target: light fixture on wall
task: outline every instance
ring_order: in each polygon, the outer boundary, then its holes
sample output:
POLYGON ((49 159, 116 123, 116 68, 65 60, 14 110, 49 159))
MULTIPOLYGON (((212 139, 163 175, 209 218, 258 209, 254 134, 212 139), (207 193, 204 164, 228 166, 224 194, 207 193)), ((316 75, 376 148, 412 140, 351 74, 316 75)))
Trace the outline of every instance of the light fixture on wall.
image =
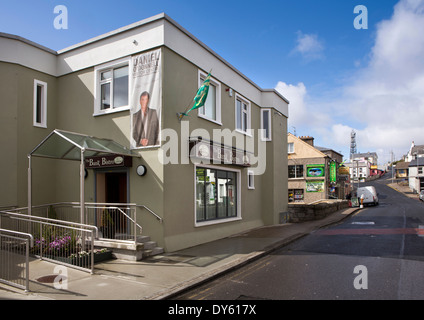
POLYGON ((140 176, 144 176, 146 174, 147 170, 145 166, 143 165, 139 165, 137 168, 137 174, 140 176))

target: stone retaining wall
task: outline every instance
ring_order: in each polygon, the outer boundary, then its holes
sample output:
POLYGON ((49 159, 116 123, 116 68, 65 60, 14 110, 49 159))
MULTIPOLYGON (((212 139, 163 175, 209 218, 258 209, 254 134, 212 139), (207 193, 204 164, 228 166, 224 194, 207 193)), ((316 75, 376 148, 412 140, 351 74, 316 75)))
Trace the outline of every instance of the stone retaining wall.
POLYGON ((297 203, 288 205, 288 217, 287 222, 296 223, 308 221, 317 220, 324 218, 333 213, 342 209, 349 207, 348 200, 337 200, 335 201, 330 201, 322 202, 314 204, 301 204, 297 203))

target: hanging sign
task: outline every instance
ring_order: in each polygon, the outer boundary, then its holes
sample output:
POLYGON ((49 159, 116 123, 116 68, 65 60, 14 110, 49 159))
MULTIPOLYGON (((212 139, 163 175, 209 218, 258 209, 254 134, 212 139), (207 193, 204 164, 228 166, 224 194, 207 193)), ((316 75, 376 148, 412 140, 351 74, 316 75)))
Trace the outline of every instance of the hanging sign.
POLYGON ((117 155, 107 155, 103 156, 87 157, 85 159, 85 167, 89 169, 103 168, 114 167, 131 167, 132 165, 132 157, 123 156, 117 155))

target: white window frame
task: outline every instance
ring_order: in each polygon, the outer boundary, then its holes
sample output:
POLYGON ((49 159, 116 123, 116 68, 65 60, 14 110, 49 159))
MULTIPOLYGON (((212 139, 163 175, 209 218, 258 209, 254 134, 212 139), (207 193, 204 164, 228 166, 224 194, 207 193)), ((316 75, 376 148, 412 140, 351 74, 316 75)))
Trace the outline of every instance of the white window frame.
POLYGON ((94 105, 94 111, 93 115, 95 116, 113 113, 123 111, 130 110, 130 90, 128 90, 128 105, 114 108, 112 104, 109 109, 101 109, 101 85, 110 82, 111 84, 111 93, 110 98, 113 103, 113 81, 105 80, 101 80, 101 73, 111 70, 113 74, 113 70, 121 67, 128 66, 129 75, 128 88, 131 89, 131 78, 130 74, 131 66, 131 61, 130 57, 126 57, 121 59, 106 63, 95 67, 94 72, 94 86, 95 90, 94 105))
POLYGON ((294 143, 292 141, 291 143, 289 142, 287 146, 288 146, 288 150, 287 148, 288 154, 292 154, 295 153, 294 143), (292 146, 292 148, 289 147, 292 146))
MULTIPOLYGON (((216 92, 215 101, 216 101, 215 110, 216 119, 209 118, 204 112, 205 108, 204 107, 198 108, 198 117, 210 121, 219 125, 222 125, 221 116, 221 83, 212 77, 210 79, 210 85, 212 85, 216 88, 216 92)), ((208 75, 200 70, 198 70, 198 87, 200 88, 207 76, 208 75)), ((208 96, 210 94, 210 90, 209 92, 208 96)))
POLYGON ((235 129, 236 131, 245 135, 251 136, 251 102, 240 95, 236 93, 235 98, 235 129), (245 104, 246 106, 246 112, 244 112, 243 107, 241 109, 242 114, 241 115, 240 119, 242 123, 241 122, 240 129, 237 120, 237 102, 238 100, 245 104), (247 127, 243 129, 243 113, 246 113, 247 119, 246 123, 247 127))
POLYGON ((261 109, 261 140, 264 141, 272 141, 272 126, 271 122, 272 116, 271 118, 272 110, 269 108, 263 108, 265 109, 261 109), (269 125, 268 129, 264 128, 264 113, 267 112, 268 112, 268 125, 269 125), (268 131, 268 137, 266 137, 266 131, 268 131))
POLYGON ((254 180, 254 171, 250 170, 248 170, 247 173, 247 185, 249 190, 251 190, 255 189, 254 180))
POLYGON ((193 204, 194 204, 193 211, 194 226, 199 227, 218 224, 225 223, 233 221, 241 220, 242 218, 241 211, 242 213, 241 207, 242 203, 241 198, 241 170, 227 168, 227 167, 223 168, 222 166, 207 165, 203 164, 195 165, 194 164, 193 181, 194 185, 193 204), (237 177, 237 216, 233 217, 222 219, 211 220, 199 222, 197 222, 196 215, 196 194, 197 190, 196 181, 196 173, 198 167, 209 169, 214 169, 226 171, 235 172, 237 177))
POLYGON ((43 128, 47 128, 47 83, 36 79, 34 79, 33 94, 33 126, 43 128), (37 94, 38 90, 37 89, 38 87, 42 87, 41 108, 40 110, 41 114, 40 116, 41 120, 40 122, 37 122, 37 101, 38 103, 37 94))

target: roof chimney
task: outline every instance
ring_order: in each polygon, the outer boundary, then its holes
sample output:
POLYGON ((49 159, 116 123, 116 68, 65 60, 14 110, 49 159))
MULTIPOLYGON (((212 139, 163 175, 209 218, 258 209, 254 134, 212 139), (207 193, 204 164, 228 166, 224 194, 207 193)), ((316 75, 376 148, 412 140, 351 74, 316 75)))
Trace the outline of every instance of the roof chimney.
POLYGON ((309 136, 301 136, 300 139, 312 146, 314 146, 314 138, 309 136))

